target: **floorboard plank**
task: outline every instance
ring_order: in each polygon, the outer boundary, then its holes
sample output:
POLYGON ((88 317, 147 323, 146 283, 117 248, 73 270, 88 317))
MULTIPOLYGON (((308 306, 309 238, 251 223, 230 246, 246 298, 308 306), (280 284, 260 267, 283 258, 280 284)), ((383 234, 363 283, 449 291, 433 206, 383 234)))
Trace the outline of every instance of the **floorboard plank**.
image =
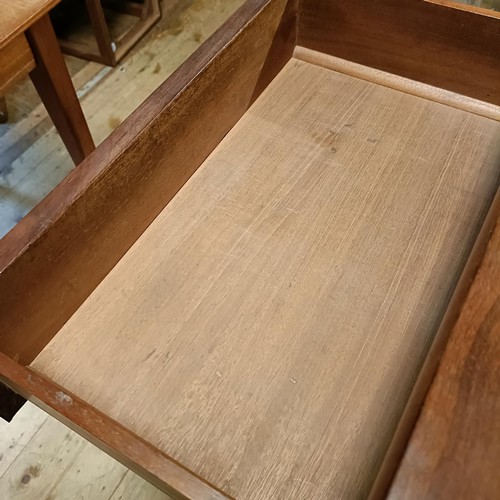
POLYGON ((128 471, 116 489, 110 497, 110 500, 133 500, 137 499, 160 500, 168 500, 170 497, 142 479, 131 471, 128 471))
POLYGON ((0 483, 7 470, 15 459, 21 454, 26 446, 29 442, 39 430, 48 417, 46 413, 32 404, 28 402, 24 406, 16 415, 10 423, 0 419, 0 483))
MULTIPOLYGON (((127 472, 127 468, 114 460, 90 443, 85 443, 83 448, 76 459, 60 478, 53 488, 50 492, 49 496, 53 499, 71 498, 84 500, 107 500, 117 488, 127 472)), ((141 478, 137 478, 139 482, 144 482, 141 478)))
POLYGON ((11 499, 24 499, 31 500, 35 498, 46 498, 50 493, 54 484, 58 482, 65 472, 82 450, 85 444, 85 440, 67 428, 61 423, 54 419, 47 418, 38 431, 26 445, 23 450, 16 458, 5 472, 0 483, 0 498, 11 499))

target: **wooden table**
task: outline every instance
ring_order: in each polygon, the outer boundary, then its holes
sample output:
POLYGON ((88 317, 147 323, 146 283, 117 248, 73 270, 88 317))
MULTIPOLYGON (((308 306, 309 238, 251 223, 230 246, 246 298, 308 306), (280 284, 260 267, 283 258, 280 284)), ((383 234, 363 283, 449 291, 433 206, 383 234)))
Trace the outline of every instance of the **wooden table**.
MULTIPOLYGON (((60 0, 17 0, 13 2, 3 0, 1 8, 2 14, 0 22, 0 96, 3 96, 8 88, 21 77, 28 73, 71 156, 75 163, 79 163, 95 148, 94 143, 77 97, 50 21, 48 13, 60 0)), ((0 111, 6 114, 5 101, 0 97, 0 111)))

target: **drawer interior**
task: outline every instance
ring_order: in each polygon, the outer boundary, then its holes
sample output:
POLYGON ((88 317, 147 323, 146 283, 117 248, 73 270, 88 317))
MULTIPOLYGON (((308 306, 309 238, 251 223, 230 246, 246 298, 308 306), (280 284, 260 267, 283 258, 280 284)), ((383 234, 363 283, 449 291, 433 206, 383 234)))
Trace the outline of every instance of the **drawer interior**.
POLYGON ((483 116, 348 75, 293 57, 191 178, 32 363, 33 368, 92 405, 229 494, 239 498, 347 498, 367 495, 418 373, 497 188, 500 163, 500 123, 483 116))

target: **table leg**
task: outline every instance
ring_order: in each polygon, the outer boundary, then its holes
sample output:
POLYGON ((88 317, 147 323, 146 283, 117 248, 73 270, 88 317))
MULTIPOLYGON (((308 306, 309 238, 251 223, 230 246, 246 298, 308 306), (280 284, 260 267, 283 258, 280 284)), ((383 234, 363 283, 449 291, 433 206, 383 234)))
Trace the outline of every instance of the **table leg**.
POLYGON ((35 58, 37 67, 29 74, 42 100, 73 160, 77 164, 83 160, 95 147, 88 127, 59 46, 50 20, 47 14, 29 28, 26 34, 35 58))
POLYGON ((0 123, 6 123, 8 120, 8 111, 5 97, 0 96, 0 123))

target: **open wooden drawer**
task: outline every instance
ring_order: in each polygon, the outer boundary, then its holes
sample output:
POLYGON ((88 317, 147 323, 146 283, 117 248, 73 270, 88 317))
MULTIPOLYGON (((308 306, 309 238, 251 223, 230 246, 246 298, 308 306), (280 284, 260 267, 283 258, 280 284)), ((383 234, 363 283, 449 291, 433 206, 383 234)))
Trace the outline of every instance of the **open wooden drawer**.
POLYGON ((38 404, 169 493, 180 498, 383 498, 450 498, 473 487, 484 499, 498 488, 499 442, 499 237, 496 196, 500 168, 500 19, 459 8, 422 1, 250 0, 87 159, 0 242, 0 378, 6 385, 38 404), (474 484, 460 466, 481 476, 474 484))

